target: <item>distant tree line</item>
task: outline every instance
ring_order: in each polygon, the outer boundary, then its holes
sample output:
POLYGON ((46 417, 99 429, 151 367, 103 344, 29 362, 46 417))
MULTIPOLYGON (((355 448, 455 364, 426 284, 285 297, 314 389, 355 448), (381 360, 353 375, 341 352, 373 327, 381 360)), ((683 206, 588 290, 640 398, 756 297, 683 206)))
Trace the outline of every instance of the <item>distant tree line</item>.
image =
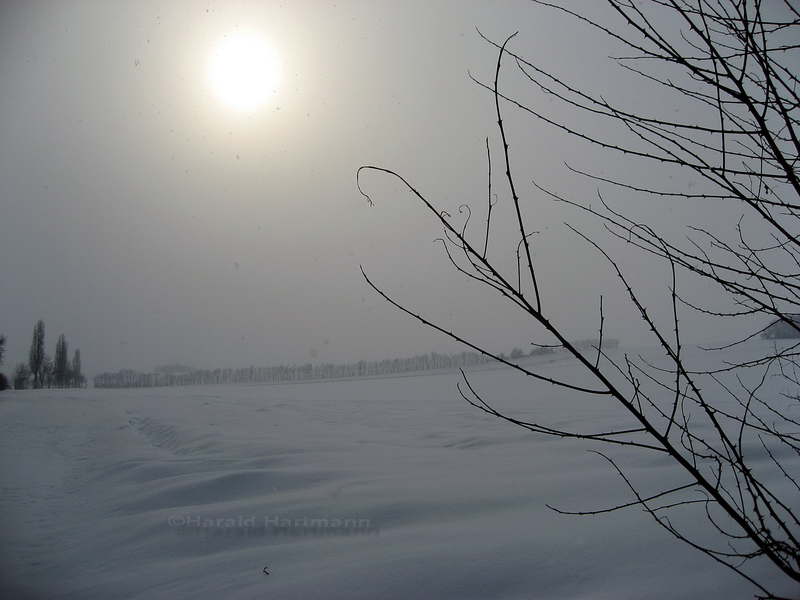
POLYGON ((94 388, 154 387, 163 386, 240 383, 280 382, 361 377, 392 374, 414 371, 464 366, 482 363, 493 360, 474 352, 448 355, 433 352, 404 359, 390 359, 379 361, 361 361, 345 364, 310 364, 285 366, 233 368, 201 370, 181 373, 156 372, 146 373, 128 369, 121 370, 115 373, 103 373, 94 377, 94 388))
POLYGON ((34 327, 28 362, 21 362, 16 365, 13 375, 15 388, 26 388, 32 382, 34 388, 55 387, 63 388, 86 387, 87 379, 82 373, 80 349, 76 349, 70 361, 68 351, 68 344, 64 335, 60 335, 57 341, 53 359, 45 350, 45 325, 43 320, 39 320, 34 327))
MULTIPOLYGON (((380 361, 361 361, 344 364, 310 364, 285 366, 233 368, 206 370, 193 370, 189 372, 169 372, 162 369, 149 373, 126 369, 113 373, 105 372, 94 377, 94 388, 160 387, 167 386, 242 383, 283 382, 351 378, 386 375, 446 368, 454 368, 491 362, 496 360, 476 352, 464 352, 456 354, 441 354, 432 352, 403 359, 388 359, 380 361)), ((562 348, 537 346, 526 356, 536 356, 558 352, 562 348)), ((516 347, 511 353, 511 359, 521 359, 527 355, 516 347)), ((584 340, 587 346, 591 340, 584 340)))

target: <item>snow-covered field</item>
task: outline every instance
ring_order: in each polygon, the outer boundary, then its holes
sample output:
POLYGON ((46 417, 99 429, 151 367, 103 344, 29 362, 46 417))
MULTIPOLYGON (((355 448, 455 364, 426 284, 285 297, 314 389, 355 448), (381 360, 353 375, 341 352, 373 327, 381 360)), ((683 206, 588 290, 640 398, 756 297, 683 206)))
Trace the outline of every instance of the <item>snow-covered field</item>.
MULTIPOLYGON (((0 393, 0 598, 9 599, 412 599, 730 599, 754 597, 755 589, 733 573, 672 538, 638 509, 594 516, 564 516, 549 510, 544 503, 571 510, 599 509, 631 500, 625 486, 608 463, 583 444, 536 436, 471 408, 457 394, 458 373, 449 371, 393 377, 312 383, 107 390, 43 390, 0 393)), ((613 422, 617 414, 548 386, 532 388, 530 380, 486 366, 472 371, 471 380, 520 414, 552 415, 552 423, 586 421, 600 426, 613 422)), ((669 482, 676 471, 656 457, 618 449, 615 454, 638 481, 669 482)), ((544 367, 554 375, 567 368, 565 361, 552 361, 544 367)))

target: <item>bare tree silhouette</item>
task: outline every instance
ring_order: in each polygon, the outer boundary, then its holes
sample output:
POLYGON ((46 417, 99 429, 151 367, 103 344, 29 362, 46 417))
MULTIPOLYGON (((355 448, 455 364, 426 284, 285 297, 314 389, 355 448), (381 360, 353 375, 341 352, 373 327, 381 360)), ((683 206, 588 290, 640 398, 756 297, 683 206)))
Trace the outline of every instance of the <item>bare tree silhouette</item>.
POLYGON ((800 301, 800 126, 800 55, 800 12, 788 1, 765 4, 757 0, 664 0, 642 3, 631 0, 607 0, 613 24, 599 23, 572 9, 533 0, 606 35, 628 50, 617 64, 694 107, 690 118, 666 117, 647 106, 630 109, 587 91, 514 52, 512 38, 492 44, 499 51, 493 83, 481 83, 494 97, 507 198, 496 202, 491 191, 481 227, 471 227, 472 208, 452 217, 397 172, 378 166, 362 166, 357 173, 358 190, 373 204, 362 177, 368 171, 397 178, 443 227, 442 243, 453 266, 465 276, 493 289, 538 327, 548 346, 561 346, 575 363, 574 378, 556 379, 494 353, 479 342, 445 328, 396 300, 364 273, 367 282, 390 303, 430 327, 537 380, 621 406, 630 419, 614 430, 582 431, 517 418, 498 409, 465 377, 459 389, 467 402, 488 413, 536 433, 598 442, 657 454, 680 468, 684 481, 658 490, 642 490, 610 451, 604 454, 632 491, 632 502, 594 512, 640 506, 671 534, 740 574, 758 588, 761 598, 777 598, 749 567, 766 558, 791 580, 800 583, 800 512, 798 508, 800 439, 798 361, 798 343, 787 339, 739 362, 714 362, 719 350, 729 351, 758 336, 776 320, 797 330, 800 301), (633 310, 662 350, 666 361, 655 365, 639 356, 610 356, 604 342, 605 317, 600 297, 599 338, 591 353, 569 341, 563 324, 550 317, 554 311, 535 261, 531 204, 545 199, 560 202, 604 225, 608 243, 570 227, 592 254, 603 258, 618 281, 633 310), (594 203, 575 200, 534 181, 539 198, 521 198, 519 169, 513 169, 505 113, 510 110, 522 112, 600 150, 694 174, 706 182, 700 191, 665 189, 572 167, 572 171, 605 188, 667 201, 719 204, 719 229, 687 223, 679 234, 626 215, 599 191, 594 203), (690 312, 709 319, 732 319, 752 325, 754 316, 768 317, 726 348, 712 348, 699 360, 685 351, 682 315, 690 312), (655 316, 646 294, 608 246, 618 240, 667 266, 664 299, 668 321, 655 316), (502 203, 514 214, 516 234, 512 261, 491 252, 493 216, 502 203), (701 511, 717 535, 713 541, 682 528, 672 516, 691 509, 701 511), (688 299, 683 282, 706 282, 724 292, 722 301, 707 305, 688 299), (530 95, 524 99, 504 93, 501 78, 506 64, 529 83, 530 95), (583 115, 618 127, 587 130, 564 114, 583 115), (542 96, 573 112, 548 111, 542 96), (782 377, 782 394, 766 383, 782 377))

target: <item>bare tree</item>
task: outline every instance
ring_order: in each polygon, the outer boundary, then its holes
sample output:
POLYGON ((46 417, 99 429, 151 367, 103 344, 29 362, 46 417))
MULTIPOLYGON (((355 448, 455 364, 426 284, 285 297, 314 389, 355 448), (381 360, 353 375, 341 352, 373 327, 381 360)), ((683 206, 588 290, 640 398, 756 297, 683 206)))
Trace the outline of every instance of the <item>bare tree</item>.
POLYGON ((24 362, 19 362, 15 367, 13 374, 13 378, 15 382, 18 380, 23 380, 26 382, 30 379, 31 373, 30 368, 28 364, 24 362))
POLYGON ((499 409, 465 377, 459 388, 466 401, 483 411, 537 433, 652 452, 679 467, 684 480, 662 489, 643 490, 610 452, 605 455, 632 491, 632 502, 594 512, 640 506, 667 531, 748 579, 765 599, 777 597, 750 567, 766 558, 790 580, 800 583, 800 472, 800 421, 796 416, 800 398, 799 345, 790 340, 739 362, 716 361, 718 347, 697 360, 684 349, 683 315, 690 313, 708 319, 735 319, 753 327, 726 351, 760 335, 775 320, 800 331, 800 276, 800 74, 800 12, 788 1, 765 4, 757 0, 656 0, 644 3, 627 0, 607 0, 609 23, 600 23, 566 7, 536 2, 604 33, 626 51, 617 64, 693 109, 684 121, 642 105, 631 108, 591 93, 514 52, 511 38, 493 45, 499 50, 494 82, 481 84, 494 95, 507 200, 494 201, 491 189, 484 223, 475 230, 469 221, 477 212, 467 207, 454 217, 443 211, 396 171, 366 165, 358 171, 358 188, 372 205, 361 178, 368 171, 387 174, 399 180, 443 227, 446 254, 459 273, 496 291, 541 330, 542 346, 562 347, 575 362, 574 379, 553 379, 522 363, 510 362, 481 344, 443 327, 392 298, 365 274, 368 283, 386 300, 423 323, 537 380, 622 407, 629 420, 613 430, 582 431, 517 418, 499 409), (607 263, 634 311, 663 352, 666 361, 655 365, 639 356, 610 354, 605 343, 605 317, 600 296, 599 338, 590 352, 569 341, 564 323, 553 317, 553 296, 542 285, 542 271, 536 267, 532 204, 553 200, 601 223, 608 240, 570 228, 587 249, 607 263), (534 181, 535 198, 523 198, 519 166, 514 168, 505 116, 511 110, 526 114, 599 150, 700 177, 705 184, 698 193, 684 186, 668 189, 571 167, 571 171, 597 183, 598 195, 593 201, 578 201, 534 181), (606 190, 664 200, 720 205, 719 228, 687 224, 679 235, 626 215, 604 196, 606 190), (666 265, 664 307, 655 307, 614 250, 616 241, 666 265), (493 211, 504 205, 513 214, 516 233, 509 260, 492 249, 493 211), (712 526, 717 542, 682 529, 672 515, 695 508, 712 526), (725 293, 722 301, 710 305, 690 299, 685 292, 696 281, 709 283, 725 293), (527 98, 505 94, 500 82, 506 64, 530 85, 527 98), (587 115, 606 126, 588 129, 563 115, 587 115), (783 378, 782 394, 767 384, 774 376, 783 378), (570 112, 545 111, 552 102, 570 112))

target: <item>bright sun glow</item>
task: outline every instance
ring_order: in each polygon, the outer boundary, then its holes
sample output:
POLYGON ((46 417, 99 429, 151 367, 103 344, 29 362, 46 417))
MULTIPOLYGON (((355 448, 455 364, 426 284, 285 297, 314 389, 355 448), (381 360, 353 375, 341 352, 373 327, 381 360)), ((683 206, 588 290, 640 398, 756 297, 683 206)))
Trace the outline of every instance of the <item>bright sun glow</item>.
POLYGON ((215 47, 209 65, 209 79, 215 95, 227 105, 240 110, 252 110, 264 104, 275 93, 280 77, 280 67, 278 57, 263 36, 253 31, 245 30, 238 30, 225 36, 221 42, 215 47))

